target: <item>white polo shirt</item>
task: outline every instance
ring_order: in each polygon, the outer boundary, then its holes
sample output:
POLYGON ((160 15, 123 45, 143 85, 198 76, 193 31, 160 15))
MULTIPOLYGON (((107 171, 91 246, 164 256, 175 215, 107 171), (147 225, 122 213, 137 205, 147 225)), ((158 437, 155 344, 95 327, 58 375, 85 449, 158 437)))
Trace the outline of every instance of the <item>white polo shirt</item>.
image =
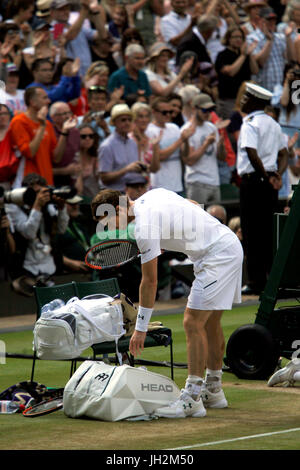
POLYGON ((186 254, 193 263, 197 269, 198 263, 205 255, 216 254, 235 241, 237 237, 226 225, 222 224, 198 205, 193 203, 171 191, 161 188, 148 191, 136 200, 134 205, 135 225, 135 238, 141 254, 141 263, 143 264, 150 261, 160 255, 162 249, 186 254))
POLYGON ((264 165, 265 170, 270 172, 277 171, 277 157, 280 150, 285 147, 282 136, 282 132, 280 126, 273 118, 261 111, 255 111, 244 117, 238 140, 237 165, 237 171, 240 176, 245 174, 254 172, 255 170, 250 162, 246 149, 248 147, 256 149, 259 157, 264 165))
POLYGON ((168 14, 163 16, 160 21, 160 30, 164 40, 170 46, 175 53, 177 49, 169 42, 172 38, 177 36, 185 30, 190 25, 191 21, 191 17, 188 13, 184 16, 179 15, 173 11, 168 14))

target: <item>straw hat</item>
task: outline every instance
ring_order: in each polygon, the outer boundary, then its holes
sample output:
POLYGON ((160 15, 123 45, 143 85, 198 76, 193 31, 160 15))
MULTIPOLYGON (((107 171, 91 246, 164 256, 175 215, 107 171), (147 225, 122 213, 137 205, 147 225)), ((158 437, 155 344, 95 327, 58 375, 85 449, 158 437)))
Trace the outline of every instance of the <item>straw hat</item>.
POLYGON ((127 104, 118 104, 112 107, 110 118, 110 124, 113 125, 116 118, 122 115, 127 115, 132 117, 132 112, 127 104))
POLYGON ((266 3, 261 0, 251 0, 242 7, 245 11, 249 12, 250 9, 254 7, 266 7, 267 5, 266 3))
POLYGON ((159 56, 163 51, 166 51, 170 53, 171 57, 174 57, 175 54, 170 47, 166 44, 161 42, 156 42, 158 43, 155 43, 150 47, 148 57, 147 59, 148 61, 154 58, 159 56))

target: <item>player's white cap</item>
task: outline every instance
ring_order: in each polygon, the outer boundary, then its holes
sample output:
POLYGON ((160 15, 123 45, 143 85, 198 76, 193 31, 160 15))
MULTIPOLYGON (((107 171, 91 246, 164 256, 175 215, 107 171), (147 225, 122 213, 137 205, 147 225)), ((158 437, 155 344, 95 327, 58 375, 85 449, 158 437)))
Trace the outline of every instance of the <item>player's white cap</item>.
POLYGON ((256 84, 251 83, 247 82, 246 85, 246 92, 252 95, 257 98, 261 99, 262 100, 270 101, 273 95, 270 91, 256 84))

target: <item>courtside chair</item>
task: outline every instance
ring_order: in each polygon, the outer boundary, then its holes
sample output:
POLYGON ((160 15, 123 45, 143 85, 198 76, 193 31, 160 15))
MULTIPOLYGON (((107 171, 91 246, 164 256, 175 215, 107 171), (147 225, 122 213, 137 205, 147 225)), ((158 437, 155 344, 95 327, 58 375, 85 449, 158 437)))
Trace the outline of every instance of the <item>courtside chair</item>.
MULTIPOLYGON (((35 286, 33 287, 37 310, 37 315, 36 320, 38 320, 41 314, 41 310, 44 305, 50 302, 55 299, 61 299, 66 302, 73 297, 77 295, 76 292, 75 281, 70 283, 62 284, 49 287, 41 287, 35 286)), ((33 382, 34 375, 35 369, 35 365, 37 357, 34 349, 32 368, 31 375, 31 382, 33 382)), ((74 368, 75 362, 73 359, 71 362, 70 378, 72 376, 74 368)))
MULTIPOLYGON (((74 282, 58 285, 51 287, 40 287, 34 286, 34 290, 37 307, 37 320, 40 316, 43 305, 55 299, 61 299, 66 302, 71 298, 75 296, 81 299, 89 295, 100 294, 104 294, 113 297, 120 293, 120 290, 117 278, 111 278, 97 281, 85 282, 74 282)), ((170 329, 166 328, 161 328, 147 333, 144 348, 160 346, 170 347, 170 355, 171 377, 173 381, 174 375, 173 346, 172 333, 170 329)), ((93 355, 93 360, 97 360, 97 356, 101 355, 106 358, 110 354, 115 354, 117 365, 116 346, 115 341, 101 343, 92 345, 93 355)), ((120 353, 124 353, 129 361, 130 365, 134 366, 134 357, 129 354, 129 350, 130 336, 123 336, 118 342, 118 349, 120 353)), ((35 369, 36 353, 34 350, 33 365, 32 363, 31 381, 33 381, 35 369)), ((76 358, 71 361, 70 378, 76 369, 76 358)))

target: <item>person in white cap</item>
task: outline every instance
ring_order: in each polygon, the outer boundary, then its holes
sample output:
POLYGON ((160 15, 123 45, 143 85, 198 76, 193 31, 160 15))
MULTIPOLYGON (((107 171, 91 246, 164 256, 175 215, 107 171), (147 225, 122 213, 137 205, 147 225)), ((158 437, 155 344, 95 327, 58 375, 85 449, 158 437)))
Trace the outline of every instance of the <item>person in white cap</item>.
POLYGON ((287 165, 287 155, 280 126, 275 120, 264 112, 265 106, 270 103, 272 93, 265 89, 253 83, 247 83, 244 95, 241 100, 241 111, 246 114, 240 132, 238 143, 237 166, 237 172, 241 176, 240 199, 241 223, 244 248, 247 262, 248 280, 248 285, 243 287, 242 294, 260 294, 264 287, 272 264, 272 235, 273 213, 275 212, 278 199, 278 191, 282 185, 281 176, 287 165))

